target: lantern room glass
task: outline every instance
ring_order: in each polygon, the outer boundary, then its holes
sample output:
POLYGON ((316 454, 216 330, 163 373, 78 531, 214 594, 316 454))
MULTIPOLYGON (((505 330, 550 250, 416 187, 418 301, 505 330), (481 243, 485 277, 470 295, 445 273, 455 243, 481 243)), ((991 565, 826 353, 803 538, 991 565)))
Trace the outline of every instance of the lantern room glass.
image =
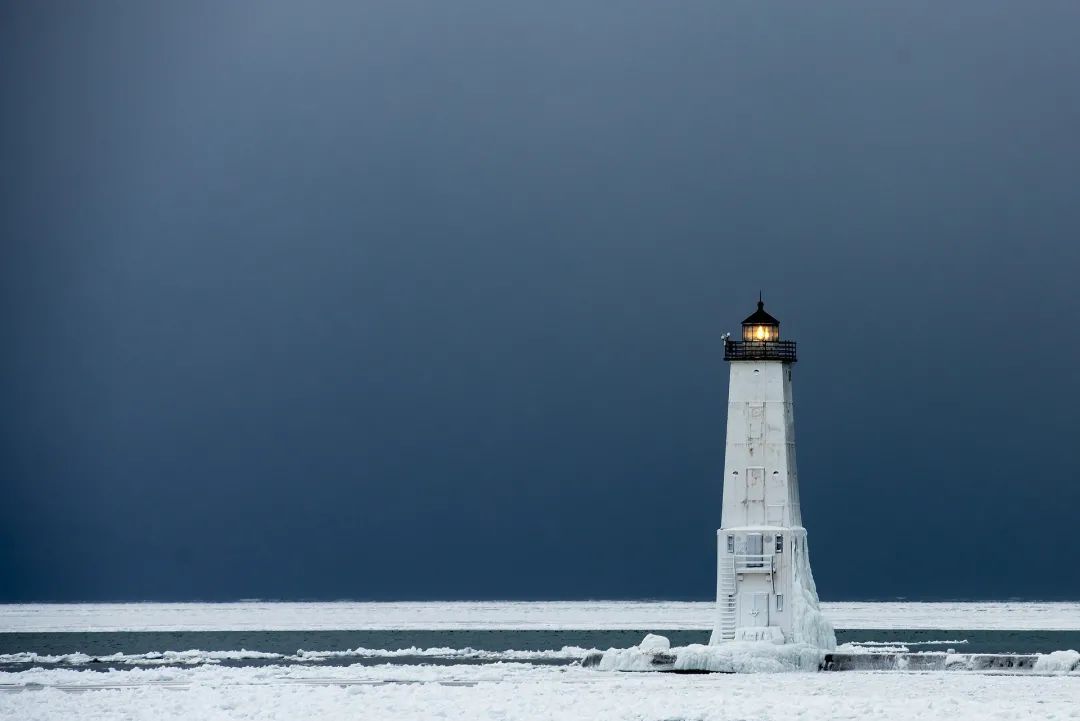
POLYGON ((779 326, 770 324, 752 324, 743 326, 743 341, 775 341, 779 340, 779 326))

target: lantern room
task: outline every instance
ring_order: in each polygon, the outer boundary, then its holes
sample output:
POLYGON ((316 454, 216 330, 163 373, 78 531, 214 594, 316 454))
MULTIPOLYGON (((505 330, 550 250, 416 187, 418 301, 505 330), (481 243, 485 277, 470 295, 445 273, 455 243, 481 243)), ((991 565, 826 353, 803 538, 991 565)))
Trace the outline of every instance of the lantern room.
POLYGON ((790 340, 780 340, 779 321, 764 310, 764 302, 759 298, 757 310, 742 322, 742 340, 735 340, 725 337, 725 361, 780 361, 786 363, 796 362, 796 343, 790 340))
POLYGON ((764 310, 764 302, 759 299, 757 306, 757 310, 742 322, 742 341, 770 342, 779 340, 779 321, 764 310))

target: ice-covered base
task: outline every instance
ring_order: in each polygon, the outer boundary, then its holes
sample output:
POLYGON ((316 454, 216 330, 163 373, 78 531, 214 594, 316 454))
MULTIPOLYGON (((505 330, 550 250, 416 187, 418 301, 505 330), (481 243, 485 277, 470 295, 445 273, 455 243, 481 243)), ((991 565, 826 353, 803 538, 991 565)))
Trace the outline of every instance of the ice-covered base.
POLYGON ((624 649, 610 649, 603 654, 597 666, 600 671, 692 671, 730 673, 770 673, 790 671, 818 671, 825 657, 825 651, 807 644, 776 644, 770 641, 742 642, 737 641, 714 645, 694 644, 682 647, 670 648, 666 638, 649 634, 640 646, 624 649))
MULTIPOLYGON (((810 565, 808 545, 804 529, 785 529, 796 539, 790 560, 792 573, 790 580, 778 579, 770 588, 769 599, 774 599, 779 609, 780 594, 788 596, 790 607, 790 620, 781 614, 773 625, 736 627, 731 636, 731 616, 725 617, 725 610, 731 612, 730 599, 739 598, 738 603, 745 603, 747 594, 739 591, 741 580, 733 587, 718 586, 716 619, 709 645, 719 645, 731 642, 766 641, 781 644, 786 642, 796 646, 808 646, 828 651, 836 648, 836 639, 833 625, 822 612, 810 565)), ((731 563, 730 557, 726 557, 722 548, 718 567, 718 578, 723 578, 721 567, 731 563)), ((754 617, 759 612, 755 608, 754 617)))
POLYGON ((734 640, 740 642, 769 642, 780 645, 785 643, 785 639, 782 631, 779 627, 750 627, 746 628, 736 628, 734 640))

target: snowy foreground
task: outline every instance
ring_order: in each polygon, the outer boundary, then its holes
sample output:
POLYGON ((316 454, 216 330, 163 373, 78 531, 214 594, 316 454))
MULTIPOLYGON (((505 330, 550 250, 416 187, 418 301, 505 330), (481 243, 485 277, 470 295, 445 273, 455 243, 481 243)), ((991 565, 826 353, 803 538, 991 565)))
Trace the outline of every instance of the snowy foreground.
MULTIPOLYGON (((351 602, 321 603, 242 602, 233 603, 17 604, 0 605, 0 632, 103 631, 336 630, 414 630, 537 629, 600 630, 608 629, 711 630, 715 606, 713 602, 668 602, 586 601, 582 602, 449 602, 373 603, 351 602)), ((913 602, 822 602, 822 611, 837 629, 1080 630, 1080 603, 984 602, 917 603, 913 602)))
POLYGON ((956 673, 823 673, 678 675, 614 673, 571 667, 544 667, 507 663, 482 666, 355 666, 331 668, 296 667, 156 669, 101 673, 67 670, 40 670, 0 675, 0 684, 42 684, 22 691, 0 686, 0 719, 26 721, 41 719, 249 719, 505 719, 633 719, 637 720, 804 719, 951 719, 1080 719, 1080 676, 1021 676, 956 673), (90 686, 108 688, 82 693, 90 686))

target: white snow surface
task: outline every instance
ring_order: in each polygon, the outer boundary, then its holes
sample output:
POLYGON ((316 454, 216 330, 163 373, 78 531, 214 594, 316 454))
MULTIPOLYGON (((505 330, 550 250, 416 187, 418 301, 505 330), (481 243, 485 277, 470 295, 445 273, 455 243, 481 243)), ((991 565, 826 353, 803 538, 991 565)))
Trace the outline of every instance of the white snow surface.
MULTIPOLYGON (((0 604, 0 632, 100 631, 347 630, 565 629, 572 630, 630 629, 635 630, 711 630, 716 610, 713 602, 646 601, 508 602, 339 602, 326 603, 260 602, 210 603, 0 604)), ((1019 602, 821 602, 821 611, 834 627, 848 629, 1053 630, 1080 630, 1080 602, 1019 602)))
POLYGON ((678 675, 605 672, 589 669, 506 663, 481 666, 358 666, 319 668, 293 666, 166 668, 119 671, 41 670, 0 674, 0 718, 4 721, 45 721, 55 719, 155 721, 178 719, 261 721, 303 719, 438 719, 472 721, 534 719, 579 721, 583 719, 732 721, 739 719, 774 721, 845 719, 905 721, 943 718, 959 721, 994 718, 1075 721, 1080 713, 1080 676, 1023 676, 940 672, 918 673, 826 673, 678 675))

